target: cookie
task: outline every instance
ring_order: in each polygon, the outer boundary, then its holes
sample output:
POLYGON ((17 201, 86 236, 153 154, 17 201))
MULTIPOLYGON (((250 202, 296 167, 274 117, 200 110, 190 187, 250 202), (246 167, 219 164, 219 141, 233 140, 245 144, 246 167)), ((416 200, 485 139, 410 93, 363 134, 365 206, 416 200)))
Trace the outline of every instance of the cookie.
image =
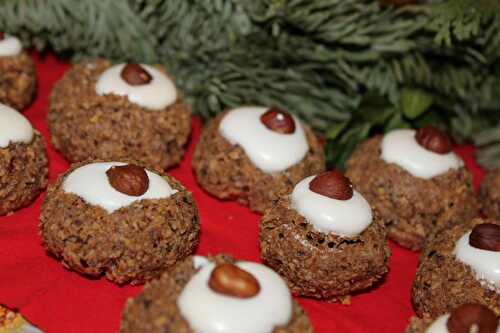
POLYGON ((260 264, 236 260, 226 255, 220 255, 213 257, 190 257, 157 279, 146 284, 142 293, 135 298, 128 301, 122 317, 121 333, 136 332, 167 332, 186 333, 203 332, 210 333, 227 332, 250 333, 312 333, 313 330, 308 318, 298 304, 293 300, 285 283, 275 272, 260 264))
POLYGON ((496 220, 488 220, 476 218, 466 223, 443 230, 430 241, 423 252, 412 290, 412 299, 417 315, 435 318, 465 303, 475 303, 482 304, 494 311, 496 315, 500 315, 500 222, 496 220))
POLYGON ((48 163, 45 144, 43 139, 39 132, 34 129, 27 119, 18 112, 4 104, 0 104, 0 215, 5 215, 30 204, 40 193, 46 187, 48 172, 48 163))
POLYGON ((132 64, 113 65, 104 59, 78 64, 72 67, 55 86, 50 99, 50 108, 48 116, 48 124, 53 145, 71 162, 78 162, 90 159, 119 159, 124 158, 136 160, 154 169, 163 169, 178 164, 183 156, 190 132, 191 114, 189 107, 184 103, 182 96, 163 67, 132 64))
POLYGON ((284 111, 277 108, 257 107, 241 107, 226 111, 209 121, 203 130, 192 160, 193 168, 199 184, 209 193, 220 199, 236 200, 241 203, 249 206, 252 211, 262 213, 272 205, 273 200, 280 191, 291 188, 305 177, 318 173, 325 169, 325 159, 323 149, 312 131, 295 117, 284 111))
POLYGON ((444 314, 434 319, 426 318, 420 318, 414 317, 405 331, 405 333, 454 333, 469 332, 492 333, 500 333, 500 328, 497 317, 494 312, 483 305, 475 303, 467 303, 456 308, 450 313, 444 314))
POLYGON ((262 218, 260 226, 260 241, 261 255, 264 262, 282 275, 295 295, 346 302, 349 300, 349 295, 372 286, 387 272, 390 253, 386 237, 386 229, 377 212, 373 210, 360 193, 353 189, 349 180, 337 171, 329 171, 319 175, 307 177, 296 185, 291 193, 283 193, 275 206, 267 211, 262 218))
POLYGON ((32 102, 34 98, 36 89, 36 71, 34 63, 32 59, 23 49, 20 40, 14 36, 4 34, 0 32, 0 103, 6 104, 18 110, 22 110, 32 102))
POLYGON ((40 228, 45 248, 68 268, 87 275, 97 277, 104 275, 108 280, 120 284, 126 283, 137 284, 158 276, 164 271, 192 253, 197 245, 199 237, 199 221, 197 208, 191 194, 176 180, 162 172, 149 170, 135 164, 130 164, 119 162, 96 161, 74 165, 53 184, 49 186, 48 192, 43 204, 40 220, 40 228))
POLYGON ((348 162, 346 174, 352 181, 354 185, 380 214, 381 218, 388 227, 389 237, 404 247, 414 250, 421 250, 426 240, 437 230, 466 221, 476 216, 479 205, 472 186, 472 178, 460 159, 451 149, 451 144, 445 133, 428 126, 417 131, 408 129, 395 130, 383 136, 377 136, 366 141, 357 148, 348 162))

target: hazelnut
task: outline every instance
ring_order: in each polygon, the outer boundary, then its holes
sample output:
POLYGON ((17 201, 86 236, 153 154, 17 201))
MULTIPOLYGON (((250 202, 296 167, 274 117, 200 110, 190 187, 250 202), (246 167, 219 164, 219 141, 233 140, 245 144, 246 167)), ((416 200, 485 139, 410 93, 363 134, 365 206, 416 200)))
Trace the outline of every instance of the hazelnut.
POLYGON ((469 237, 469 244, 473 247, 480 249, 491 251, 500 251, 500 225, 489 223, 484 223, 475 226, 472 231, 469 237))
POLYGON ((472 332, 483 333, 497 333, 498 320, 494 312, 493 312, 484 305, 476 304, 464 304, 453 310, 447 322, 447 328, 450 333, 468 333, 472 332), (477 330, 472 330, 474 326, 477 330))
POLYGON ((224 295, 239 298, 250 298, 255 296, 259 293, 260 289, 259 283, 255 277, 235 265, 225 263, 227 264, 220 264, 215 267, 210 276, 208 283, 209 287, 216 292, 224 295))
POLYGON ((314 192, 328 197, 333 199, 342 200, 348 200, 352 198, 353 194, 353 190, 351 181, 340 172, 336 170, 327 171, 316 176, 309 184, 309 189, 314 192))
POLYGON ((261 122, 269 129, 276 132, 283 134, 291 134, 295 132, 295 122, 292 116, 287 112, 282 110, 277 107, 272 107, 260 117, 261 122))
POLYGON ((452 146, 451 141, 447 134, 436 128, 431 126, 426 126, 426 127, 418 129, 415 136, 416 140, 421 146, 430 151, 440 154, 446 154, 452 151, 452 146))
POLYGON ((143 167, 131 164, 120 166, 114 166, 107 170, 106 173, 109 182, 113 188, 122 193, 132 196, 140 196, 144 194, 147 190, 149 186, 149 180, 148 176, 146 172, 143 167))
POLYGON ((149 84, 152 80, 152 76, 140 65, 135 63, 127 63, 123 68, 120 75, 121 75, 122 79, 130 85, 134 86, 139 85, 149 84))

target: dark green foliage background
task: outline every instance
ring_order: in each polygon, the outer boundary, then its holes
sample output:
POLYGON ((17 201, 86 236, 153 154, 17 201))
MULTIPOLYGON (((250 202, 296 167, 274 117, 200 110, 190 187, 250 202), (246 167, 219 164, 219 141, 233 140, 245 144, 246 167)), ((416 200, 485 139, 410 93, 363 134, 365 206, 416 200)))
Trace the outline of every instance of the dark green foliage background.
POLYGON ((412 127, 430 123, 448 129, 457 141, 471 140, 480 147, 479 160, 487 166, 500 166, 500 5, 496 0, 463 0, 433 1, 399 8, 384 6, 373 0, 44 0, 0 0, 0 30, 18 35, 26 42, 40 49, 50 48, 57 53, 75 59, 102 57, 165 64, 174 75, 196 113, 207 119, 227 107, 250 103, 281 106, 299 115, 327 138, 327 155, 331 165, 342 166, 356 144, 370 135, 398 127, 412 127))

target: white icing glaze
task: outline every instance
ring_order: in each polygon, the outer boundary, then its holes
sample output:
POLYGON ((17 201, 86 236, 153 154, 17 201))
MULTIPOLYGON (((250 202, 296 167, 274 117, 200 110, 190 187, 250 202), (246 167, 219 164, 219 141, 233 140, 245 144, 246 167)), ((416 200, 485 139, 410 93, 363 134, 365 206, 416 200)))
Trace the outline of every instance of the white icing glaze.
POLYGON ((5 38, 2 40, 0 40, 0 57, 7 56, 14 56, 19 54, 22 50, 22 45, 19 39, 13 36, 5 35, 5 38))
POLYGON ((65 192, 74 194, 80 197, 88 203, 102 207, 109 213, 143 199, 154 199, 167 198, 178 191, 172 189, 165 179, 155 173, 146 170, 149 180, 149 186, 147 191, 141 196, 130 196, 122 193, 114 189, 109 182, 107 177, 106 172, 110 167, 123 165, 126 163, 116 162, 100 162, 84 165, 74 170, 67 176, 63 182, 62 187, 65 192))
POLYGON ((416 130, 404 129, 394 130, 384 136, 381 147, 381 158, 388 163, 392 163, 396 164, 416 177, 427 179, 446 173, 449 169, 457 169, 464 165, 462 161, 454 152, 443 154, 439 154, 428 150, 419 145, 415 138, 416 130))
POLYGON ((314 192, 309 189, 309 184, 316 176, 310 176, 299 182, 295 187, 291 195, 291 203, 292 207, 319 231, 327 233, 331 232, 337 235, 351 237, 359 234, 365 230, 372 222, 372 211, 369 204, 360 193, 354 190, 352 199, 346 200, 338 200, 327 197, 314 192))
POLYGON ((263 265, 249 262, 240 262, 236 265, 253 275, 258 281, 261 288, 259 294, 251 298, 243 299, 227 296, 215 292, 207 285, 210 275, 215 266, 212 262, 202 267, 191 279, 184 288, 179 297, 177 303, 182 315, 187 321, 194 332, 199 333, 271 333, 276 326, 285 325, 290 321, 292 314, 292 298, 287 286, 278 274, 263 265))
POLYGON ((11 142, 14 143, 20 142, 27 143, 31 142, 34 134, 33 128, 28 120, 16 110, 6 105, 0 103, 0 148, 6 148, 11 142))
POLYGON ((296 164, 302 160, 306 154, 309 148, 307 139, 300 121, 294 116, 295 126, 295 132, 291 134, 283 134, 275 132, 267 128, 260 120, 260 116, 269 110, 269 108, 261 107, 241 107, 232 110, 224 116, 220 124, 219 130, 222 136, 232 144, 241 146, 254 165, 263 171, 271 174, 280 172, 296 164))
POLYGON ((102 73, 97 82, 96 87, 96 93, 100 95, 111 94, 126 96, 132 102, 138 105, 151 110, 161 110, 175 102, 177 98, 177 91, 173 82, 163 73, 154 67, 142 64, 141 65, 152 77, 151 82, 147 84, 134 86, 129 84, 121 78, 121 72, 125 64, 121 64, 111 67, 102 73))
POLYGON ((500 294, 500 252, 484 250, 473 247, 469 243, 469 237, 472 232, 468 232, 460 238, 456 244, 454 251, 457 260, 471 267, 475 274, 478 281, 480 281, 483 287, 493 290, 500 294))
POLYGON ((447 321, 450 316, 449 314, 446 314, 439 317, 427 328, 426 333, 449 333, 448 329, 447 328, 447 321))
MULTIPOLYGON (((450 316, 450 314, 444 314, 446 315, 442 315, 439 317, 427 328, 426 333, 449 333, 449 331, 447 327, 447 323, 448 319, 450 316)), ((497 333, 500 333, 500 326, 498 326, 497 331, 497 333)))

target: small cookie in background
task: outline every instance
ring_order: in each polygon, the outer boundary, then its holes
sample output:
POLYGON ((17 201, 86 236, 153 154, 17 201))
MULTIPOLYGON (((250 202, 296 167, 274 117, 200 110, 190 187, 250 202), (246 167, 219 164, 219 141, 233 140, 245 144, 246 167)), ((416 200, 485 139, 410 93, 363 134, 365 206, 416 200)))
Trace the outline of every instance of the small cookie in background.
POLYGON ((6 104, 18 110, 22 110, 32 102, 35 96, 36 88, 36 70, 35 65, 31 57, 27 52, 23 50, 22 45, 20 40, 14 36, 0 32, 0 103, 6 104))
POLYGON ((74 65, 54 87, 51 95, 48 122, 52 142, 57 150, 70 162, 79 162, 91 159, 133 159, 147 166, 160 170, 177 165, 184 155, 191 128, 191 112, 189 106, 185 103, 181 93, 163 66, 152 66, 132 63, 112 65, 108 60, 95 60, 74 65))

